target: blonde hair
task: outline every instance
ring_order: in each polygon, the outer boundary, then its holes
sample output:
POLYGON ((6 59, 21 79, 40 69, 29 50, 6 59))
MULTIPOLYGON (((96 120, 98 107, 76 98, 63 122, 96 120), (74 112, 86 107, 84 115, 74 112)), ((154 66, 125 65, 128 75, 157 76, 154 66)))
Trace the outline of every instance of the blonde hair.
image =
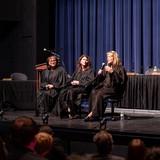
POLYGON ((52 135, 51 135, 48 133, 42 132, 40 132, 36 134, 35 139, 36 139, 35 150, 38 154, 42 155, 46 154, 52 149, 53 143, 53 139, 52 135))
POLYGON ((113 56, 113 64, 111 65, 116 66, 121 65, 121 62, 119 56, 117 52, 113 50, 112 50, 108 52, 107 51, 106 56, 113 56))

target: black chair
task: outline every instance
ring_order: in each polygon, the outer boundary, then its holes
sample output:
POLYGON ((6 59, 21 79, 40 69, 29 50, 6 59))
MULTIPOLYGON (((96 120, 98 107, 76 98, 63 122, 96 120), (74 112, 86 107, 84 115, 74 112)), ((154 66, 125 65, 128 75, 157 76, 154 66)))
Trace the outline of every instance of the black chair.
POLYGON ((16 80, 19 81, 24 80, 28 80, 28 78, 26 74, 22 73, 12 73, 10 76, 12 80, 16 80))
POLYGON ((114 111, 116 106, 117 107, 121 107, 121 101, 123 97, 122 95, 116 95, 112 96, 109 97, 105 98, 104 99, 104 109, 106 109, 106 107, 110 106, 111 108, 111 112, 109 113, 104 113, 103 117, 103 121, 104 119, 109 120, 116 120, 120 119, 120 113, 117 113, 117 115, 114 111))
POLYGON ((88 98, 89 100, 89 95, 87 93, 83 93, 82 95, 81 93, 81 103, 78 109, 79 111, 80 118, 82 118, 82 114, 85 114, 83 113, 87 114, 89 110, 89 102, 88 98))
MULTIPOLYGON (((104 109, 105 111, 106 107, 110 106, 111 110, 111 112, 109 113, 103 113, 102 121, 112 120, 116 120, 120 119, 120 113, 115 113, 114 110, 116 107, 120 107, 121 109, 121 103, 123 96, 121 95, 114 95, 116 96, 112 96, 105 98, 104 99, 104 109)), ((82 94, 81 103, 79 110, 79 112, 80 118, 83 113, 88 113, 89 109, 89 99, 88 101, 89 96, 86 94, 82 94)))
POLYGON ((123 94, 124 95, 127 84, 128 76, 127 78, 127 74, 124 82, 122 86, 121 87, 121 93, 117 94, 104 98, 104 105, 105 109, 109 104, 111 107, 111 111, 110 115, 106 114, 105 116, 105 113, 104 113, 102 121, 104 122, 106 120, 114 120, 127 119, 131 119, 128 116, 120 113, 115 113, 114 111, 115 107, 120 107, 121 109, 121 102, 123 98, 123 94))

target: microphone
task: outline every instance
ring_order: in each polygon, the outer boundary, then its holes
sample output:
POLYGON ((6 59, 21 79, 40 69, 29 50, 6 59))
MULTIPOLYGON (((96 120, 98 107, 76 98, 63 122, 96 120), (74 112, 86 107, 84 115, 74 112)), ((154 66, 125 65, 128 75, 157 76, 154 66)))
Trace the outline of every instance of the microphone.
POLYGON ((106 64, 103 62, 100 69, 99 68, 98 75, 100 75, 102 73, 104 68, 106 64))
POLYGON ((103 70, 106 64, 103 62, 100 69, 103 70))
POLYGON ((44 50, 42 51, 47 52, 56 56, 59 58, 61 58, 59 57, 61 56, 56 53, 52 51, 45 48, 42 49, 44 50))
POLYGON ((52 51, 45 49, 47 48, 43 48, 43 51, 51 53, 50 52, 52 51))

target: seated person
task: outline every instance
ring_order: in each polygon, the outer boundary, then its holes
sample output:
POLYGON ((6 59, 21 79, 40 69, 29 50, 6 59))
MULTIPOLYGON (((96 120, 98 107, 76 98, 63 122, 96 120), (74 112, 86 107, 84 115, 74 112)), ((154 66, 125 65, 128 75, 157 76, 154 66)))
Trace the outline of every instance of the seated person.
POLYGON ((46 158, 50 152, 53 146, 54 142, 54 138, 48 133, 44 132, 40 132, 36 134, 35 137, 35 148, 34 146, 35 152, 36 154, 42 157, 45 157, 46 158))
POLYGON ((126 160, 136 160, 134 159, 139 160, 144 160, 147 149, 146 148, 143 140, 139 138, 135 138, 131 140, 128 146, 128 151, 127 155, 126 160))
POLYGON ((93 138, 93 142, 95 143, 97 149, 97 153, 91 155, 91 159, 94 160, 125 160, 125 158, 123 157, 112 154, 113 139, 111 134, 105 130, 101 130, 95 134, 93 138))
POLYGON ((106 53, 106 61, 107 61, 103 68, 98 71, 98 74, 96 78, 97 80, 93 90, 91 91, 89 99, 89 107, 90 111, 88 115, 84 120, 87 121, 93 121, 98 119, 103 116, 104 110, 104 101, 103 103, 104 98, 117 95, 121 95, 123 94, 127 79, 127 75, 125 70, 121 63, 117 53, 116 51, 110 51, 106 53))
POLYGON ((33 118, 26 116, 18 116, 11 124, 11 139, 9 140, 8 147, 8 153, 7 160, 16 160, 21 159, 26 160, 26 156, 27 158, 29 156, 30 158, 40 160, 39 156, 37 157, 38 156, 34 154, 35 138, 35 136, 38 132, 38 126, 36 122, 35 122, 33 118))
POLYGON ((62 66, 59 65, 59 58, 54 55, 52 55, 47 58, 47 69, 43 71, 42 70, 41 79, 40 90, 37 97, 37 105, 39 113, 50 112, 52 111, 56 102, 57 96, 58 98, 59 89, 65 85, 67 78, 67 74, 65 70, 62 66))
POLYGON ((81 55, 77 63, 77 67, 70 80, 66 89, 60 94, 59 99, 59 107, 61 111, 61 116, 62 118, 64 113, 70 112, 69 113, 70 118, 76 118, 77 114, 77 110, 81 102, 81 97, 82 93, 86 93, 89 94, 85 87, 88 84, 94 79, 94 73, 91 67, 91 61, 89 56, 85 55, 81 55))

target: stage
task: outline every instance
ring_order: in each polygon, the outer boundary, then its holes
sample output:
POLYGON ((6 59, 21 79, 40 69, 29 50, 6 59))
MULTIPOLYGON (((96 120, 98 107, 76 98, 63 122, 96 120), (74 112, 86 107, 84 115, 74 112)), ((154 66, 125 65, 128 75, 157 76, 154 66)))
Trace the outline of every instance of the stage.
MULTIPOLYGON (((106 128, 113 136, 115 146, 121 146, 117 149, 120 153, 120 149, 127 148, 129 141, 133 138, 140 138, 144 140, 145 144, 149 147, 155 145, 159 145, 160 136, 160 130, 159 126, 160 122, 160 115, 159 111, 125 110, 123 112, 131 118, 128 120, 124 119, 126 120, 106 121, 106 128)), ((59 117, 55 117, 49 114, 48 124, 52 127, 55 134, 65 142, 66 149, 68 153, 72 153, 73 151, 88 152, 94 152, 95 150, 92 141, 93 135, 100 130, 100 122, 86 122, 82 119, 72 119, 74 120, 66 119, 60 119, 59 117), (78 143, 79 148, 76 149, 78 143), (86 146, 90 146, 87 149, 86 146)), ((19 116, 23 116, 23 115, 32 117, 36 121, 38 125, 43 125, 42 117, 36 117, 33 110, 29 110, 23 111, 18 110, 14 111, 5 111, 2 118, 0 122, 1 126, 2 126, 0 130, 1 134, 5 134, 8 130, 9 125, 12 120, 19 116)), ((124 155, 124 149, 120 154, 124 155)), ((120 111, 118 109, 117 108, 116 112, 120 111)))

